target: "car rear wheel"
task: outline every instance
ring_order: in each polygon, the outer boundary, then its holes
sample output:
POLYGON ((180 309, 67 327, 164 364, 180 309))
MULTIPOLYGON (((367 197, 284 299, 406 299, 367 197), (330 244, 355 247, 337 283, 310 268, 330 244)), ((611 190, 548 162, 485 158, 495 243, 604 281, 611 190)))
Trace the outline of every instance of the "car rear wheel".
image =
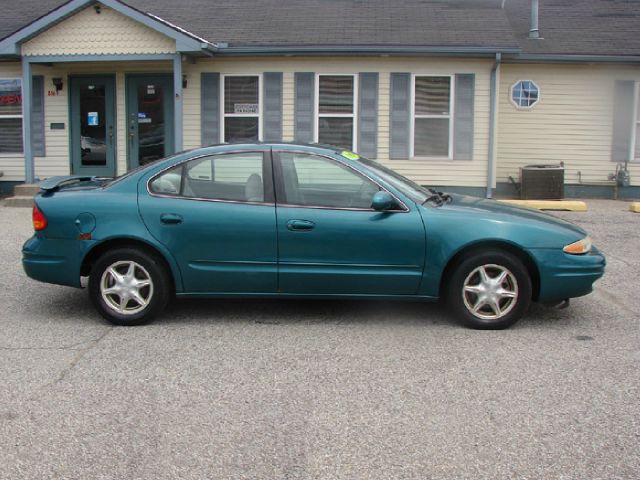
POLYGON ((455 267, 449 281, 447 299, 450 307, 461 322, 468 327, 478 329, 503 329, 512 325, 522 317, 530 305, 532 293, 531 278, 525 265, 516 256, 504 251, 492 250, 484 252, 476 252, 462 259, 455 267))
POLYGON ((98 259, 92 268, 89 281, 89 294, 93 304, 101 315, 112 323, 118 325, 130 326, 148 323, 159 313, 164 309, 170 296, 170 281, 164 265, 156 257, 138 249, 130 248, 122 248, 107 252, 98 259))

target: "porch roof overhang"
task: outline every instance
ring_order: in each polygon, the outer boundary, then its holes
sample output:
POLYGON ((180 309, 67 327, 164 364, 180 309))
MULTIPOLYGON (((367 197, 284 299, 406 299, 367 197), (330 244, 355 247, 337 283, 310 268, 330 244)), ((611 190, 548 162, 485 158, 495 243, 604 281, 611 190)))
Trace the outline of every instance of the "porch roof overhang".
MULTIPOLYGON (((211 55, 217 51, 217 46, 159 17, 147 14, 131 7, 117 0, 71 0, 46 14, 0 41, 0 58, 17 58, 21 57, 20 45, 36 36, 78 12, 90 6, 98 3, 110 8, 176 41, 176 52, 184 54, 211 55)), ((94 60, 106 60, 102 54, 94 60)))

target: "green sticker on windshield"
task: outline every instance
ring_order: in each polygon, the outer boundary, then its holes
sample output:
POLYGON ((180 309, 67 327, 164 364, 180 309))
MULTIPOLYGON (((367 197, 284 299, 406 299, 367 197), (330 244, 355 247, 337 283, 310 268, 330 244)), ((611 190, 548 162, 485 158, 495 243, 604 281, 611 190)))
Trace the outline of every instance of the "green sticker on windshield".
POLYGON ((357 160, 360 158, 359 155, 353 152, 344 150, 346 151, 341 151, 341 155, 346 158, 350 160, 357 160))

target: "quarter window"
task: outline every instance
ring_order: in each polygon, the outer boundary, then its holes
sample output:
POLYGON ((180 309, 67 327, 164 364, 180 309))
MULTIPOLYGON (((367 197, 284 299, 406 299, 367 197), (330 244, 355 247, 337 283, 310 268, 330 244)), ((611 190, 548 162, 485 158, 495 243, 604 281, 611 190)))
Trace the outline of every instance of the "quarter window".
POLYGON ((345 149, 356 150, 355 140, 355 75, 318 75, 317 139, 319 143, 337 146, 345 149))
POLYGON ((280 202, 291 205, 334 208, 346 208, 367 209, 371 208, 373 195, 380 190, 376 184, 345 166, 339 163, 320 156, 299 153, 281 152, 279 156, 285 198, 280 202))
POLYGON ((258 152, 249 152, 245 153, 209 156, 195 159, 168 170, 157 177, 150 183, 150 192, 166 195, 176 195, 193 198, 247 202, 265 202, 265 189, 263 179, 263 154, 258 152))
POLYGON ((539 101, 539 88, 532 80, 521 80, 514 84, 511 89, 511 99, 516 106, 520 108, 530 108, 539 101))
POLYGON ((452 105, 452 91, 451 76, 414 76, 414 92, 413 156, 417 157, 426 156, 450 157, 451 153, 452 105))
POLYGON ((21 79, 0 79, 0 153, 21 153, 23 149, 22 124, 22 98, 21 79))
POLYGON ((223 76, 224 82, 224 113, 223 136, 224 142, 255 142, 261 138, 260 125, 260 76, 223 76))

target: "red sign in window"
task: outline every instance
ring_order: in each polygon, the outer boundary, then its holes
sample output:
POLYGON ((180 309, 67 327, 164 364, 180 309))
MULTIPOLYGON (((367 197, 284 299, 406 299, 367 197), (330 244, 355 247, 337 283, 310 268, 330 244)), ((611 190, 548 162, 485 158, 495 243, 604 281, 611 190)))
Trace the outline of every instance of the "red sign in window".
POLYGON ((0 95, 0 106, 11 105, 21 105, 22 103, 22 96, 19 94, 3 94, 5 95, 0 95))

